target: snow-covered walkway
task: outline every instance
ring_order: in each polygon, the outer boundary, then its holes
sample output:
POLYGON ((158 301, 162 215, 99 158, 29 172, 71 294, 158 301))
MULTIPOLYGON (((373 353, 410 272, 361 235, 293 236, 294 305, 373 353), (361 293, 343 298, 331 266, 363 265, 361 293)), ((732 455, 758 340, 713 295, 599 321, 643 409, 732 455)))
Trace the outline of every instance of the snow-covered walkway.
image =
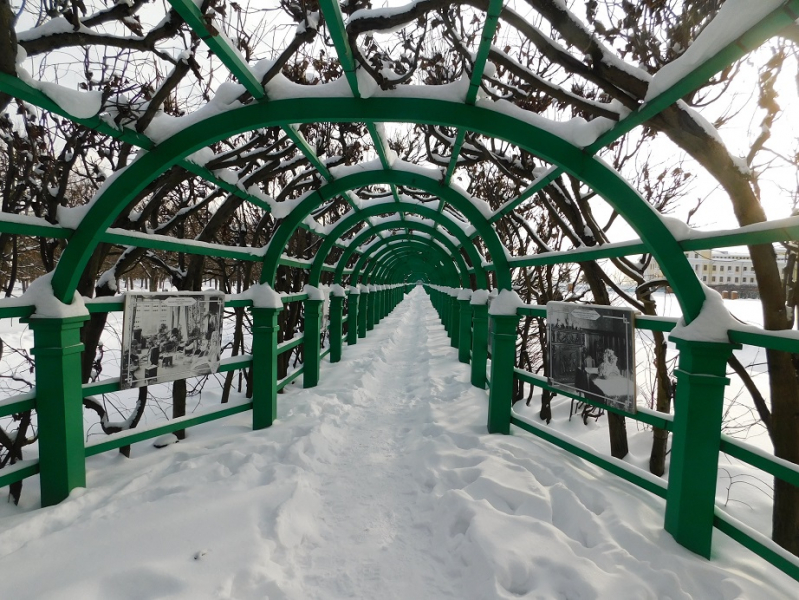
POLYGON ((340 365, 323 364, 321 384, 313 390, 294 388, 279 397, 280 418, 270 430, 252 432, 248 413, 192 429, 187 440, 156 452, 149 444, 134 445, 132 461, 110 453, 89 460, 89 485, 55 508, 33 509, 35 479, 26 484, 22 507, 0 506, 0 589, 4 598, 100 600, 168 598, 199 599, 429 599, 554 598, 673 599, 795 598, 796 583, 717 532, 713 563, 684 551, 662 529, 663 501, 528 435, 492 436, 485 434, 487 394, 470 386, 468 366, 460 364, 425 294, 417 289, 363 341, 346 349, 340 365))

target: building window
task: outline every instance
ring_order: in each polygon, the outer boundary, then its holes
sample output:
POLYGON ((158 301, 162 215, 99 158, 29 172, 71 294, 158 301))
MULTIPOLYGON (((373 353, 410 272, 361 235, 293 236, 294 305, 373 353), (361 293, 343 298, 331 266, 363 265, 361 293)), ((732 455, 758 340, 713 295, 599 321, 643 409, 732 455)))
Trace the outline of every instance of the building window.
POLYGON ((738 283, 738 279, 740 278, 736 277, 735 277, 734 281, 736 282, 734 283, 738 283))
POLYGON ((748 267, 746 266, 745 267, 744 265, 743 270, 745 273, 748 269, 748 267))
POLYGON ((702 271, 707 271, 707 265, 706 264, 702 265, 702 271))
POLYGON ((736 266, 735 268, 735 272, 739 272, 739 266, 736 266))
POLYGON ((713 265, 712 270, 715 271, 717 270, 717 266, 715 265, 713 265))
POLYGON ((732 270, 732 266, 728 265, 727 267, 727 271, 731 271, 732 270))
POLYGON ((731 281, 731 277, 729 275, 727 278, 727 282, 730 282, 731 281))
POLYGON ((716 276, 713 276, 712 278, 712 282, 715 282, 716 280, 716 276))
POLYGON ((707 277, 706 275, 702 277, 702 281, 705 282, 707 281, 707 277))

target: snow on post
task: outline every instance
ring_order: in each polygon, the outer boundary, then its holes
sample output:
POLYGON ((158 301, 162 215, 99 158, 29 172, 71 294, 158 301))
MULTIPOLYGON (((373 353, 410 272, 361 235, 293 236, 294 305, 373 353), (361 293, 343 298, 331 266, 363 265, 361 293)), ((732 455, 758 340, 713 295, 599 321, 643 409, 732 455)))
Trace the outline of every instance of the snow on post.
POLYGON ((723 299, 719 293, 701 283, 705 296, 705 300, 698 316, 690 323, 686 325, 684 317, 681 317, 677 325, 670 333, 669 338, 673 337, 688 341, 695 341, 725 343, 730 343, 728 331, 740 325, 729 312, 724 305, 723 299))
POLYGON ((480 289, 473 292, 471 296, 470 305, 484 305, 488 304, 489 294, 488 290, 480 289))
MULTIPOLYGON (((53 294, 52 279, 54 273, 52 271, 32 281, 25 293, 13 303, 19 305, 34 306, 35 310, 31 318, 55 318, 59 319, 89 315, 82 296, 78 292, 74 292, 71 304, 64 304, 53 294)), ((0 305, 11 305, 11 302, 4 302, 0 305)))
POLYGON ((282 309, 283 305, 280 294, 274 290, 266 283, 252 285, 252 286, 238 296, 244 299, 251 299, 255 308, 273 308, 282 309))
POLYGON ((507 315, 516 315, 518 309, 525 306, 516 292, 512 290, 501 290, 495 299, 493 299, 489 307, 489 314, 494 316, 507 315))
POLYGON ((331 296, 344 298, 346 295, 346 289, 339 284, 332 284, 330 292, 331 296))

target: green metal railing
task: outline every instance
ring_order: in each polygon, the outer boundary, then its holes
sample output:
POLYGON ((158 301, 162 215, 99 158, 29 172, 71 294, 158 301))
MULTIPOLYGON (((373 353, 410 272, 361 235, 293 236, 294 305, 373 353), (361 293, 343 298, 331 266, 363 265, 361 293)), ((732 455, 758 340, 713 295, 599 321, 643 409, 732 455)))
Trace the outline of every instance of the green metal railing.
MULTIPOLYGON (((743 442, 721 434, 721 410, 716 421, 701 413, 692 413, 692 427, 686 429, 684 414, 691 409, 691 381, 704 377, 716 384, 714 389, 694 384, 704 396, 692 405, 722 404, 726 357, 736 345, 676 340, 681 357, 677 376, 688 380, 675 404, 679 407, 674 416, 639 406, 635 415, 551 385, 546 378, 516 367, 517 325, 522 317, 546 318, 546 307, 530 305, 519 308, 515 316, 491 315, 490 336, 477 331, 476 311, 487 311, 485 306, 465 300, 456 300, 459 290, 429 284, 426 288, 448 334, 452 338, 456 317, 461 332, 472 332, 472 336, 461 336, 458 346, 460 362, 469 363, 475 381, 474 373, 485 373, 488 348, 493 347, 492 375, 477 378, 477 385, 489 389, 489 432, 509 433, 511 425, 540 438, 666 500, 666 527, 684 545, 693 545, 692 550, 709 557, 712 528, 718 529, 795 579, 799 580, 799 559, 785 550, 761 533, 737 521, 715 503, 716 475, 719 453, 724 453, 799 488, 799 465, 764 453, 743 442), (613 457, 607 456, 580 442, 512 411, 513 384, 514 380, 619 414, 639 422, 671 432, 673 437, 671 466, 668 480, 613 457), (699 435, 711 438, 703 452, 680 454, 677 450, 685 440, 699 435), (721 375, 701 372, 710 368, 706 355, 719 351, 721 375), (689 495, 675 493, 674 487, 686 487, 694 492, 689 495), (715 423, 716 438, 707 434, 703 429, 715 423), (680 531, 683 521, 692 524, 690 532, 680 531)), ((757 332, 742 328, 728 331, 732 342, 799 353, 799 339, 767 331, 757 332)), ((636 316, 635 329, 669 333, 676 326, 678 318, 636 316)))
MULTIPOLYGON (((306 362, 279 381, 274 370, 267 389, 253 390, 254 398, 223 405, 195 414, 188 415, 145 428, 137 428, 110 435, 100 440, 81 444, 82 451, 80 460, 101 453, 248 411, 265 399, 271 403, 272 397, 303 375, 311 352, 315 353, 320 361, 331 355, 333 347, 342 345, 343 325, 357 322, 358 302, 352 303, 347 315, 343 315, 343 298, 332 299, 331 308, 339 312, 331 318, 338 324, 330 332, 331 344, 325 349, 320 348, 317 335, 316 344, 310 343, 306 332, 277 344, 277 330, 273 332, 270 356, 276 357, 302 346, 306 362)), ((40 459, 21 461, 0 471, 0 488, 40 473, 40 459)), ((30 410, 39 411, 37 395, 36 390, 0 401, 0 418, 30 410)), ((120 378, 109 378, 97 382, 81 384, 77 399, 120 391, 120 378)), ((65 497, 73 487, 53 484, 43 476, 41 481, 43 505, 57 503, 59 495, 65 497), (54 485, 60 489, 52 489, 54 485)), ((227 357, 221 361, 217 372, 221 373, 254 367, 253 354, 227 357)), ((123 310, 123 297, 86 302, 90 314, 119 311, 123 310)), ((391 311, 403 296, 395 285, 390 289, 383 290, 385 299, 375 317, 378 322, 391 311)), ((0 307, 0 318, 28 318, 33 312, 33 306, 0 307)), ((225 308, 250 308, 255 314, 260 310, 272 311, 275 318, 280 309, 259 309, 253 306, 252 300, 232 298, 225 302, 225 308)), ((284 305, 297 302, 311 302, 305 292, 280 296, 284 305)), ((270 421, 274 419, 275 405, 271 407, 270 421)), ((340 360, 340 356, 330 358, 332 363, 340 360)), ((254 320, 257 328, 257 313, 254 320)), ((45 433, 40 430, 40 439, 45 433)))

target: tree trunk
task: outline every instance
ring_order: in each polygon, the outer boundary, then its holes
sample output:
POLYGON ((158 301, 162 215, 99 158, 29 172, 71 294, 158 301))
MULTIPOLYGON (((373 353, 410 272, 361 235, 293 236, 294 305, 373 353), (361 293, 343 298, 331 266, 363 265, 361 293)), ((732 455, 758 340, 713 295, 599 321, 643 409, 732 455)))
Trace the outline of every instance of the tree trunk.
MULTIPOLYGON (((181 417, 186 414, 186 407, 187 387, 185 378, 173 381, 173 419, 181 417)), ((185 429, 182 429, 175 432, 176 437, 180 440, 185 439, 186 435, 185 429)))

